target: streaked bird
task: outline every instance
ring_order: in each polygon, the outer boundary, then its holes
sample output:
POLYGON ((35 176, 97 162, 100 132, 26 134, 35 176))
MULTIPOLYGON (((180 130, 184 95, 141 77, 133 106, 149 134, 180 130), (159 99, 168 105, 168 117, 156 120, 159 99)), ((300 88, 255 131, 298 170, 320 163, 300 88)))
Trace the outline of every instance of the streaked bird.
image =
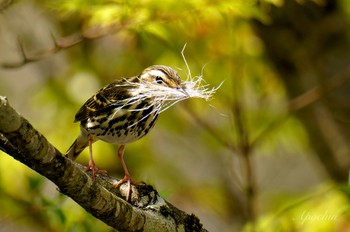
POLYGON ((120 145, 118 152, 118 156, 123 167, 125 174, 124 178, 113 185, 116 187, 127 181, 128 189, 126 200, 128 201, 131 193, 131 183, 134 183, 131 178, 128 170, 123 158, 125 145, 133 142, 145 136, 156 123, 159 114, 177 102, 191 97, 182 85, 178 73, 168 66, 158 65, 154 65, 145 69, 140 75, 114 82, 100 89, 97 93, 87 100, 79 110, 75 116, 75 122, 80 122, 80 134, 65 154, 72 160, 76 159, 85 148, 89 146, 90 158, 89 164, 85 170, 86 171, 92 170, 92 178, 94 179, 96 173, 105 173, 106 171, 97 168, 93 159, 92 144, 98 140, 120 145))

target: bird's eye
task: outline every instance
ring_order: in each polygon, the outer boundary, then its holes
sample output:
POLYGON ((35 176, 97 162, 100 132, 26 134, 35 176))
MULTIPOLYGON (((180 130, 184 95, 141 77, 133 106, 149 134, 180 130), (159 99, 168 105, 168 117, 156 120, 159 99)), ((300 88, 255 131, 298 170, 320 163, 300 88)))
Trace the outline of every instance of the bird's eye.
POLYGON ((157 84, 163 84, 164 82, 164 81, 160 76, 156 76, 155 80, 157 84))

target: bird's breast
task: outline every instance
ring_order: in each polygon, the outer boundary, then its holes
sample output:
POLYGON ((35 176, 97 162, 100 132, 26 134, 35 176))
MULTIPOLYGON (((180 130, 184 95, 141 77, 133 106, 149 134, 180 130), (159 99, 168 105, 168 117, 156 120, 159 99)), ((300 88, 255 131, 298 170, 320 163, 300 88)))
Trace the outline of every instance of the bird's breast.
POLYGON ((125 144, 133 142, 141 138, 147 134, 154 125, 157 120, 158 116, 158 111, 152 107, 148 107, 140 110, 136 109, 134 110, 116 109, 111 112, 108 116, 101 116, 90 118, 83 122, 81 122, 81 127, 97 139, 110 143, 125 144))

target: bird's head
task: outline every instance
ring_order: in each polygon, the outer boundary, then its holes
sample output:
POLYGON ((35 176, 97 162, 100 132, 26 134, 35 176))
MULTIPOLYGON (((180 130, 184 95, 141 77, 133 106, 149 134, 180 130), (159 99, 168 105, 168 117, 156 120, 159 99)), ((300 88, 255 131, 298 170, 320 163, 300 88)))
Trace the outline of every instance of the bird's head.
POLYGON ((154 111, 158 113, 162 112, 178 102, 190 98, 205 98, 207 101, 217 88, 207 89, 205 84, 203 86, 201 75, 196 79, 190 78, 182 83, 180 78, 176 71, 168 66, 160 65, 153 65, 143 70, 141 74, 135 77, 128 79, 126 79, 122 82, 118 83, 118 87, 127 87, 131 94, 129 98, 123 99, 123 101, 130 105, 140 101, 146 101, 150 104, 146 106, 147 109, 155 105, 154 111))
POLYGON ((154 88, 155 91, 168 91, 178 94, 182 97, 188 97, 188 95, 184 88, 181 84, 181 80, 177 72, 173 69, 167 66, 161 65, 153 65, 143 70, 139 77, 139 80, 144 83, 151 88, 154 88), (177 92, 172 92, 175 90, 177 92))

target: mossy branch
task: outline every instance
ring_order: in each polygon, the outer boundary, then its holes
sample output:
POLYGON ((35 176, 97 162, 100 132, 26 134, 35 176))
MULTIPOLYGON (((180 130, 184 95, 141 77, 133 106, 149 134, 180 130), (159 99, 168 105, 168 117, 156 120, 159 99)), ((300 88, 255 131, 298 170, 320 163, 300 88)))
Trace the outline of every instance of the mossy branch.
POLYGON ((116 180, 110 177, 98 175, 93 182, 89 175, 84 172, 84 167, 65 157, 51 144, 47 141, 45 137, 35 130, 28 121, 17 113, 9 104, 7 98, 0 96, 0 149, 17 160, 49 179, 58 186, 60 192, 70 197, 95 217, 112 227, 120 231, 206 231, 202 226, 196 216, 187 214, 171 205, 158 195, 157 191, 148 185, 142 185, 132 186, 132 194, 130 203, 123 200, 127 193, 127 188, 125 183, 118 188, 113 188, 113 184, 116 180))

